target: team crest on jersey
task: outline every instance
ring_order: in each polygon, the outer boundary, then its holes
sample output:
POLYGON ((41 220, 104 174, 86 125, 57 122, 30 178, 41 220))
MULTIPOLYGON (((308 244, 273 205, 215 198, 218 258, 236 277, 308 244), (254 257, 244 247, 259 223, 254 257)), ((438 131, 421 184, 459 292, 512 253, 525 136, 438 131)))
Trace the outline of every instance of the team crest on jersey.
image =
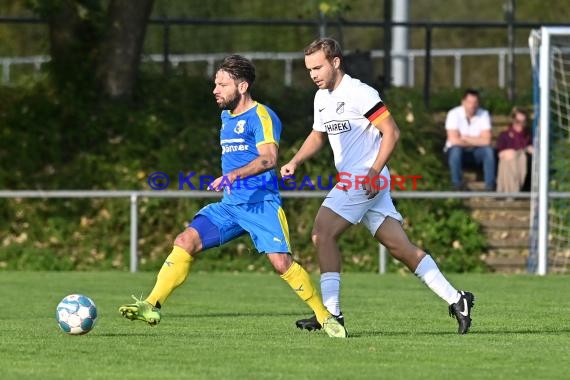
POLYGON ((342 114, 344 111, 345 106, 345 102, 339 102, 337 103, 336 112, 338 114, 342 114))
POLYGON ((236 134, 240 134, 244 132, 245 128, 246 121, 244 120, 239 120, 237 123, 235 129, 234 127, 234 131, 236 134))

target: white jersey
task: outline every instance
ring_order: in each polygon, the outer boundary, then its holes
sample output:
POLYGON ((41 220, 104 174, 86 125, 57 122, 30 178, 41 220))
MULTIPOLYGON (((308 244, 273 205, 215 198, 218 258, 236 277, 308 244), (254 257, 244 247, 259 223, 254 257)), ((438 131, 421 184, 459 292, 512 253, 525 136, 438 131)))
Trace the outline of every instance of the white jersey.
MULTIPOLYGON (((378 154, 381 137, 380 131, 374 126, 390 115, 376 90, 357 79, 352 78, 345 73, 337 88, 332 91, 325 89, 317 90, 314 101, 314 119, 313 130, 327 133, 334 155, 335 165, 338 172, 346 172, 352 175, 366 175, 373 164, 378 154)), ((389 175, 385 166, 382 170, 382 175, 389 175)))
MULTIPOLYGON (((468 119, 464 107, 460 105, 450 110, 446 116, 445 127, 446 130, 458 130, 461 137, 467 136, 472 137, 479 137, 483 131, 491 130, 491 121, 489 113, 486 109, 479 108, 470 120, 468 119)), ((452 146, 450 142, 446 140, 446 147, 448 148, 452 146)))

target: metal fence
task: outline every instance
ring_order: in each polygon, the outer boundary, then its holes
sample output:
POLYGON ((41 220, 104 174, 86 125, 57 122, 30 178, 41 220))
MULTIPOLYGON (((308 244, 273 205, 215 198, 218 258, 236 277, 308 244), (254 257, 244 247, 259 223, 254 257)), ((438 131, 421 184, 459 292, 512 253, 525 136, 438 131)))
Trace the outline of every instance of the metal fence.
MULTIPOLYGON (((117 191, 86 191, 76 190, 60 191, 24 190, 18 191, 0 190, 0 198, 11 198, 18 199, 25 198, 48 199, 61 198, 59 199, 86 198, 122 198, 130 200, 130 260, 130 272, 138 272, 138 247, 137 249, 139 220, 138 213, 138 202, 140 198, 221 198, 221 193, 206 191, 135 191, 131 190, 117 191)), ((512 197, 521 198, 530 198, 530 193, 464 192, 413 191, 392 191, 392 197, 396 199, 444 199, 455 198, 462 199, 478 197, 483 198, 512 197)), ((280 195, 284 198, 319 198, 324 199, 327 193, 326 191, 283 191, 280 195)), ((379 273, 386 273, 386 253, 383 246, 379 244, 379 273)), ((570 192, 566 193, 553 193, 552 197, 570 198, 570 192)))
MULTIPOLYGON (((431 53, 432 58, 453 58, 453 85, 456 89, 463 85, 462 62, 464 57, 494 57, 497 61, 497 87, 506 88, 507 57, 509 53, 509 47, 501 47, 498 48, 433 49, 431 53)), ((223 59, 229 53, 207 53, 205 54, 170 54, 165 58, 163 54, 151 54, 143 56, 143 61, 161 64, 166 60, 174 67, 187 63, 207 63, 205 75, 210 77, 214 74, 215 63, 223 59)), ((278 61, 283 63, 283 85, 292 86, 293 70, 293 62, 298 61, 303 61, 303 53, 291 52, 239 52, 253 61, 278 61)), ((17 57, 0 57, 0 64, 2 68, 2 83, 6 85, 11 83, 11 67, 18 65, 32 65, 36 71, 40 70, 42 65, 50 61, 50 56, 40 55, 39 56, 17 57)), ((415 75, 417 58, 425 59, 427 53, 422 49, 410 49, 404 53, 392 54, 392 57, 405 59, 408 63, 408 86, 412 87, 416 85, 415 75)), ((385 55, 384 50, 370 50, 371 59, 383 59, 385 55)), ((529 48, 518 48, 514 49, 514 54, 528 56, 529 48)))
MULTIPOLYGON (((332 28, 371 28, 383 31, 383 52, 374 53, 383 59, 383 77, 385 81, 384 86, 389 86, 391 82, 391 62, 393 55, 391 38, 393 29, 397 27, 402 27, 411 30, 423 30, 425 35, 423 52, 421 56, 425 57, 423 64, 423 93, 424 103, 429 107, 431 89, 432 85, 432 59, 435 55, 435 51, 432 47, 434 30, 464 29, 469 30, 500 30, 505 32, 509 45, 506 49, 497 54, 499 58, 499 74, 498 83, 508 88, 509 100, 513 101, 515 92, 515 72, 514 55, 518 54, 512 37, 514 32, 521 29, 526 30, 534 29, 543 26, 570 26, 570 23, 547 23, 515 21, 512 17, 506 21, 496 22, 465 21, 457 22, 425 21, 395 22, 390 19, 353 21, 341 19, 333 20, 326 20, 322 18, 310 19, 241 19, 207 18, 180 18, 154 17, 149 20, 150 25, 162 27, 162 61, 165 71, 168 68, 171 56, 171 28, 182 25, 187 26, 207 25, 212 26, 262 26, 267 28, 288 26, 293 27, 314 27, 315 37, 326 33, 325 27, 332 28)), ((13 17, 0 16, 0 24, 12 23, 17 24, 47 24, 46 20, 37 18, 13 17)), ((452 54, 455 58, 454 85, 460 85, 461 81, 459 68, 462 57, 467 54, 458 55, 452 54)), ((288 64, 286 60, 284 81, 288 83, 288 64)), ((421 53, 413 53, 409 59, 414 59, 421 53)), ((459 50, 453 49, 454 54, 459 50)))

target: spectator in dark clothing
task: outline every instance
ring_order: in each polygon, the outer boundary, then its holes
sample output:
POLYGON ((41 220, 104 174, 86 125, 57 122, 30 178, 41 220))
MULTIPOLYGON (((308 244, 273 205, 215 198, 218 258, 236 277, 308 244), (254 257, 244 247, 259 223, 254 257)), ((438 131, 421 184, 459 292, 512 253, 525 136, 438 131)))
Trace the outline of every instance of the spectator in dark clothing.
POLYGON ((497 182, 497 192, 519 192, 525 182, 527 171, 529 157, 533 152, 532 141, 530 133, 528 129, 528 114, 524 109, 515 107, 511 113, 511 123, 508 130, 504 131, 499 135, 496 146, 498 154, 499 160, 497 182))

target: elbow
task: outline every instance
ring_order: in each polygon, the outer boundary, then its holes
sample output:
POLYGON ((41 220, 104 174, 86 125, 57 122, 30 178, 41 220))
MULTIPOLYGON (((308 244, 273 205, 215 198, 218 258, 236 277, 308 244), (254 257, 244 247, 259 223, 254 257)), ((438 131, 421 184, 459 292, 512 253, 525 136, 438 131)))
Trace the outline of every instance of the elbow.
POLYGON ((325 133, 314 131, 313 132, 313 133, 315 137, 316 145, 319 149, 323 147, 327 141, 327 134, 325 133))
POLYGON ((277 161, 276 157, 271 155, 264 156, 261 162, 264 169, 267 170, 272 169, 276 167, 277 161))
POLYGON ((393 138, 395 143, 397 143, 399 140, 400 136, 400 132, 399 128, 395 127, 397 128, 394 128, 393 133, 393 138))

